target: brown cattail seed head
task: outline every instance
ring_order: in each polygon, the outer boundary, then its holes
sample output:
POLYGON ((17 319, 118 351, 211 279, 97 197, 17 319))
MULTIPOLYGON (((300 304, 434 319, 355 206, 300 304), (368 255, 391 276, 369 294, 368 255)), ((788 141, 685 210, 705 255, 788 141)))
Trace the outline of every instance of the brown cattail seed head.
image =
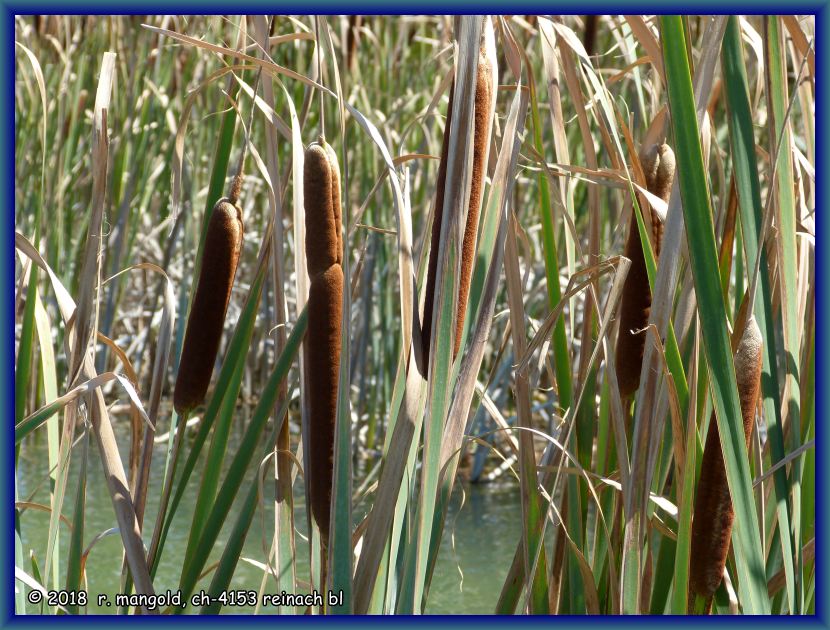
POLYGON ((492 117, 491 113, 495 94, 493 63, 482 49, 480 54, 475 95, 474 126, 473 170, 467 216, 462 246, 461 267, 453 356, 457 356, 460 346, 469 294, 481 204, 487 167, 486 161, 488 153, 492 117))
MULTIPOLYGON (((630 396, 638 389, 646 336, 641 332, 648 324, 652 297, 636 218, 632 213, 624 255, 632 261, 624 285, 620 308, 620 319, 616 350, 616 371, 621 397, 625 398, 630 396)), ((665 201, 669 199, 675 171, 675 157, 671 147, 664 145, 653 145, 639 156, 645 174, 647 189, 665 201)), ((659 256, 664 225, 657 213, 651 210, 652 243, 655 257, 659 256)), ((648 206, 640 206, 645 211, 648 206)))
POLYGON ((194 408, 203 401, 209 384, 220 342, 227 308, 240 254, 243 234, 242 210, 223 197, 216 203, 211 214, 204 245, 199 280, 188 320, 174 392, 174 408, 179 415, 194 408))
MULTIPOLYGON (((498 76, 492 25, 488 20, 485 26, 484 40, 479 52, 475 91, 473 157, 471 186, 461 253, 461 265, 456 317, 456 328, 453 343, 453 358, 457 355, 460 348, 469 293, 480 211, 484 187, 498 76)), ((425 364, 428 364, 432 317, 443 211, 449 137, 454 87, 454 82, 451 87, 447 121, 445 128, 438 178, 438 189, 436 195, 436 204, 432 228, 432 237, 425 297, 422 349, 425 364)))
POLYGON ((311 277, 326 270, 333 264, 342 264, 342 248, 340 198, 340 175, 336 157, 328 144, 312 143, 305 152, 304 175, 304 203, 306 210, 306 251, 308 272, 311 277))
POLYGON ((312 513, 322 535, 323 545, 327 545, 333 473, 334 436, 336 420, 340 358, 340 337, 344 283, 342 264, 343 257, 339 170, 335 153, 325 141, 321 139, 306 150, 304 172, 304 203, 306 214, 306 246, 307 266, 311 282, 308 303, 308 329, 306 337, 306 354, 308 363, 309 411, 309 497, 312 513))
POLYGON ((599 18, 597 14, 585 15, 585 25, 583 39, 583 44, 588 55, 589 56, 593 56, 595 50, 597 29, 599 18))
POLYGON ((348 22, 347 42, 346 51, 347 49, 346 58, 347 60, 346 65, 348 69, 353 69, 356 58, 357 44, 357 32, 362 23, 362 16, 358 15, 350 15, 348 22))
POLYGON ((654 145, 640 155, 640 161, 644 171, 648 191, 667 202, 669 198, 674 179, 676 165, 675 156, 668 144, 654 145))
POLYGON ((343 277, 342 267, 336 264, 314 278, 311 284, 308 303, 308 329, 306 339, 309 371, 310 443, 309 455, 311 467, 309 473, 310 495, 312 512, 325 540, 327 539, 329 528, 331 493, 333 474, 333 455, 334 435, 337 405, 340 356, 340 330, 342 315, 343 277))
POLYGON ((432 317, 435 294, 435 284, 438 271, 438 259, 442 219, 449 144, 450 127, 452 118, 454 81, 450 88, 449 102, 437 179, 436 201, 431 231, 431 241, 425 290, 422 330, 422 354, 424 365, 428 367, 431 336, 432 317))
MULTIPOLYGON (((707 600, 707 612, 711 605, 711 599, 721 582, 730 542, 732 527, 735 515, 729 491, 716 417, 714 412, 711 417, 704 451, 693 516, 690 562, 690 604, 695 593, 707 600)), ((755 318, 751 316, 742 335, 735 353, 734 363, 745 439, 748 447, 754 424, 755 411, 760 389, 760 379, 762 368, 762 337, 755 318)))

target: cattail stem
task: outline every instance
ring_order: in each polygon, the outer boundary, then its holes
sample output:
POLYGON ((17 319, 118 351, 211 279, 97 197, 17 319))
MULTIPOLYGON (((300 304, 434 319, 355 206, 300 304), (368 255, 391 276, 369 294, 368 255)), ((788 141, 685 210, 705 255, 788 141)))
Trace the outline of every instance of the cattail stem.
MULTIPOLYGON (((636 218, 632 213, 624 255, 632 261, 625 280, 619 314, 619 328, 616 347, 616 370, 621 399, 629 399, 638 388, 645 344, 645 335, 642 331, 648 325, 652 296, 636 218)), ((671 147, 664 145, 653 145, 640 156, 648 190, 665 201, 669 200, 675 172, 675 157, 671 147)), ((650 210, 652 241, 655 257, 659 257, 662 240, 663 226, 657 213, 650 210)))
POLYGON ((340 177, 336 154, 321 137, 319 141, 310 145, 305 153, 304 178, 304 201, 306 216, 306 251, 308 272, 311 280, 308 302, 308 331, 306 337, 309 383, 309 500, 312 514, 320 530, 323 549, 327 548, 333 471, 334 437, 336 421, 341 342, 340 337, 344 283, 343 270, 342 220, 340 200, 340 177))
MULTIPOLYGON (((694 603, 697 597, 704 601, 703 613, 707 615, 711 608, 713 595, 721 582, 730 543, 732 526, 735 516, 728 485, 717 421, 713 411, 710 421, 703 457, 694 508, 690 554, 689 611, 695 611, 700 607, 694 603)), ((735 352, 735 370, 745 439, 748 449, 754 424, 755 411, 760 389, 760 379, 762 368, 762 335, 754 316, 750 316, 735 352)))
MULTIPOLYGON (((245 141, 238 161, 235 175, 232 181, 228 199, 233 205, 237 205, 241 192, 242 185, 244 180, 244 163, 247 156, 250 139, 250 132, 253 122, 253 115, 256 110, 255 106, 251 112, 251 119, 247 127, 245 127, 245 141)), ((259 67, 255 80, 253 91, 255 99, 262 72, 262 67, 259 67)))

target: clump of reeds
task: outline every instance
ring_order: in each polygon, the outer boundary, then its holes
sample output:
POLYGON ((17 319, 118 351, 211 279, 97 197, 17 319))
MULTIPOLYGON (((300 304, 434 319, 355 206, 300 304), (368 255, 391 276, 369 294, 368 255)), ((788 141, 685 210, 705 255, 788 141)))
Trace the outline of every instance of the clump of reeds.
POLYGON ((242 211, 238 204, 242 178, 240 173, 234 179, 230 195, 217 201, 212 210, 203 248, 201 267, 197 288, 189 316, 178 371, 174 394, 174 407, 179 416, 193 409, 203 401, 209 384, 220 342, 225 318, 240 254, 243 237, 242 211))
MULTIPOLYGON (((456 327, 453 343, 453 357, 457 356, 460 346, 470 286, 480 210, 484 186, 498 79, 494 37, 489 20, 485 26, 485 33, 479 53, 475 91, 473 157, 471 187, 467 207, 467 216, 461 252, 461 271, 457 302, 456 327)), ((451 85, 446 125, 444 132, 431 237, 430 253, 425 291, 422 343, 422 353, 424 365, 428 365, 436 278, 438 271, 438 260, 443 212, 447 165, 455 83, 451 85)))
POLYGON ((321 532, 323 546, 327 544, 333 471, 333 449, 337 406, 340 357, 340 337, 344 280, 342 266, 343 256, 340 195, 340 175, 336 154, 321 136, 318 142, 310 144, 305 153, 304 176, 304 204, 306 215, 306 252, 310 286, 308 305, 308 328, 305 342, 307 347, 309 399, 309 499, 313 516, 321 532))
MULTIPOLYGON (((713 596, 722 579, 729 547, 732 527, 735 516, 727 482, 726 473, 716 418, 713 411, 710 421, 702 462, 693 515, 690 559, 689 610, 693 611, 695 594, 705 599, 704 613, 708 614, 711 608, 713 596)), ((755 410, 760 388, 760 379, 762 368, 762 335, 754 316, 750 316, 736 349, 734 363, 741 408, 744 433, 748 448, 754 424, 755 410)))
MULTIPOLYGON (((616 370, 621 398, 628 398, 638 389, 646 336, 641 331, 648 325, 652 296, 636 218, 632 212, 624 255, 632 261, 624 285, 619 316, 620 320, 616 348, 616 370)), ((647 190, 665 201, 669 199, 675 173, 675 157, 671 148, 666 144, 659 145, 655 144, 641 153, 640 160, 645 175, 647 190)), ((654 210, 650 208, 651 238, 655 258, 659 257, 663 232, 663 222, 654 210)))

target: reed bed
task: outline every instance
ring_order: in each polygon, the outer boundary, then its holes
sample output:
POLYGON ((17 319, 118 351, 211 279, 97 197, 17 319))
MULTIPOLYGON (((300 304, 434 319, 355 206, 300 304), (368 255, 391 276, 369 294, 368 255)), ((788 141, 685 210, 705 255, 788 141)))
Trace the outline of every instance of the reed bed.
POLYGON ((816 613, 815 301, 816 23, 813 16, 20 16, 15 16, 15 193, 15 524, 15 614, 419 614, 423 613, 809 615, 816 613), (269 596, 316 592, 325 600, 278 602, 269 596), (37 603, 40 590, 87 594, 37 603), (505 508, 510 524, 494 525, 495 507, 505 508), (115 603, 115 593, 142 595, 146 599, 115 603), (186 601, 150 600, 169 591, 186 601))

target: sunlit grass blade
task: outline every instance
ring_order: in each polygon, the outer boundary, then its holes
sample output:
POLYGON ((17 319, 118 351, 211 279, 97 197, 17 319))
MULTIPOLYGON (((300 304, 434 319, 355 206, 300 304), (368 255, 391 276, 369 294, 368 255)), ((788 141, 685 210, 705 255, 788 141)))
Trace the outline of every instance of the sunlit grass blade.
POLYGON ((472 137, 475 81, 482 22, 481 17, 462 17, 457 38, 459 46, 449 149, 436 291, 435 314, 433 319, 429 363, 429 399, 424 427, 424 444, 419 495, 416 513, 416 535, 414 543, 408 547, 398 612, 411 614, 422 610, 431 535, 439 478, 441 440, 452 387, 451 376, 453 344, 449 342, 454 334, 458 275, 466 202, 469 198, 471 178, 472 137))
MULTIPOLYGON (((539 213, 541 218, 544 249, 544 255, 547 284, 548 306, 552 310, 561 301, 561 290, 559 282, 559 262, 553 220, 553 211, 547 175, 542 171, 537 178, 539 190, 539 213)), ((552 337, 554 365, 556 371, 558 391, 558 402, 560 409, 565 410, 572 405, 572 383, 570 354, 566 337, 564 315, 557 320, 552 337)), ((534 145, 539 155, 545 155, 536 89, 532 71, 528 76, 530 94, 530 107, 534 145)))
MULTIPOLYGON (((241 385, 244 361, 254 329, 257 311, 264 281, 265 266, 261 266, 260 271, 251 287, 247 302, 241 314, 231 339, 218 377, 214 386, 214 390, 203 416, 186 461, 174 495, 164 517, 163 525, 158 535, 157 551, 153 554, 151 549, 151 574, 155 574, 168 532, 181 500, 187 488, 188 481, 198 461, 200 452, 226 397, 230 400, 235 400, 241 385)), ((232 407, 227 413, 232 413, 232 407)))
POLYGON ((740 574, 739 592, 742 606, 749 614, 764 614, 770 610, 766 590, 763 555, 750 477, 748 460, 743 429, 739 422, 741 414, 724 302, 721 294, 711 209, 700 141, 682 23, 677 15, 660 18, 670 107, 675 144, 685 148, 676 155, 690 260, 702 326, 702 335, 711 377, 711 388, 723 449, 729 487, 737 517, 732 536, 737 564, 740 574))
MULTIPOLYGON (((87 475, 88 446, 89 436, 85 431, 82 437, 81 464, 74 508, 73 525, 70 541, 67 565, 66 590, 77 592, 83 587, 81 582, 83 541, 84 534, 87 475)), ((69 612, 73 614, 78 614, 78 606, 71 601, 67 607, 69 612)))
MULTIPOLYGON (((50 319, 35 284, 34 296, 35 308, 34 316, 40 359, 40 380, 43 386, 43 400, 48 403, 58 398, 55 355, 52 343, 50 319)), ((57 532, 57 520, 61 510, 63 499, 63 486, 59 472, 60 429, 58 415, 53 415, 47 422, 47 437, 48 459, 50 474, 50 504, 52 509, 51 526, 57 532)), ((50 556, 46 557, 46 579, 52 576, 52 588, 59 590, 60 552, 60 545, 55 545, 50 556)), ((36 272, 38 267, 33 267, 32 271, 36 272)), ((33 277, 38 277, 35 272, 33 277)))
MULTIPOLYGON (((799 448, 801 435, 800 393, 800 357, 801 337, 798 316, 797 280, 798 250, 796 240, 797 218, 790 124, 788 117, 789 89, 787 79, 788 72, 784 55, 785 46, 779 16, 764 16, 764 38, 768 123, 770 144, 769 151, 775 176, 777 238, 776 243, 782 311, 785 379, 784 395, 781 404, 782 426, 789 426, 788 450, 793 451, 799 448)), ((790 498, 792 510, 792 549, 795 553, 796 576, 801 572, 801 459, 793 462, 793 472, 790 482, 790 498)), ((799 578, 795 584, 795 602, 788 586, 789 611, 794 614, 800 613, 803 603, 803 582, 799 578)), ((782 552, 785 564, 789 562, 784 535, 782 531, 782 552)))
MULTIPOLYGON (((247 428, 202 528, 200 537, 192 559, 184 568, 180 583, 180 588, 186 600, 192 593, 202 569, 206 562, 243 481, 251 462, 258 451, 256 447, 259 443, 266 423, 272 414, 280 384, 286 377, 290 368, 294 361, 307 326, 307 314, 305 310, 295 324, 292 331, 257 404, 247 428)), ((285 421, 284 415, 278 422, 285 421)), ((183 612, 180 608, 177 613, 183 612)))
MULTIPOLYGON (((785 456, 783 437, 777 363, 778 350, 771 299, 770 275, 765 270, 769 268, 766 248, 760 246, 763 216, 758 170, 747 79, 739 21, 736 16, 730 16, 723 42, 722 60, 726 89, 729 136, 737 191, 746 261, 751 271, 760 252, 759 297, 753 306, 753 311, 764 337, 762 393, 764 414, 769 438, 772 466, 785 456)), ((779 526, 782 531, 790 531, 788 499, 789 492, 786 472, 782 468, 773 476, 779 526)), ((787 575, 787 595, 791 610, 794 603, 794 577, 792 548, 789 535, 781 538, 781 556, 787 575)))
MULTIPOLYGON (((276 500, 274 560, 276 567, 278 588, 284 588, 289 592, 296 592, 296 573, 297 561, 294 526, 295 522, 295 502, 292 472, 293 462, 289 455, 291 449, 289 424, 285 423, 275 445, 275 474, 276 500)), ((273 284, 275 288, 272 292, 273 324, 277 329, 277 337, 274 352, 275 357, 280 353, 285 343, 286 296, 284 291, 276 288, 286 286, 287 259, 284 249, 285 233, 283 225, 285 209, 282 199, 282 177, 280 170, 277 129, 270 119, 265 124, 266 153, 265 160, 272 190, 268 196, 269 212, 274 218, 274 226, 271 237, 274 254, 271 260, 273 284)), ((262 15, 253 18, 256 39, 264 57, 269 49, 268 41, 269 33, 274 18, 262 15)), ((303 268, 303 273, 297 274, 295 282, 298 296, 297 303, 298 310, 302 308, 307 293, 304 256, 295 251, 295 259, 303 268)), ((273 81, 260 79, 263 99, 268 108, 274 111, 276 107, 273 81)), ((294 132, 299 133, 292 101, 287 99, 291 121, 292 144, 292 171, 294 166, 294 132)), ((304 218, 295 217, 295 232, 304 229, 304 218)), ((287 606, 278 608, 280 613, 293 614, 294 607, 287 606)), ((299 180, 304 169, 300 168, 291 174, 299 180)), ((283 388, 282 397, 288 401, 287 389, 283 388)), ((302 196, 302 184, 294 194, 302 196)), ((302 352, 298 363, 303 366, 302 352)), ((256 94, 251 90, 255 102, 256 94)))
MULTIPOLYGON (((200 614, 218 614, 223 605, 221 601, 221 596, 230 590, 231 582, 242 552, 247 535, 254 517, 257 505, 257 500, 261 487, 258 476, 249 482, 249 488, 242 505, 239 509, 237 517, 210 584, 207 590, 212 602, 207 605, 203 605, 200 614)), ((267 458, 271 450, 270 445, 275 443, 278 432, 274 429, 269 437, 263 442, 266 446, 262 453, 263 459, 267 458)), ((283 426, 289 400, 286 399, 276 414, 277 421, 276 427, 283 426)), ((294 608, 289 606, 279 608, 294 608)))
MULTIPOLYGON (((689 586, 691 535, 692 515, 695 497, 694 493, 695 489, 696 472, 703 453, 698 453, 696 447, 699 443, 696 421, 696 409, 694 403, 686 412, 686 430, 685 445, 686 459, 683 471, 682 485, 679 491, 677 540, 674 557, 673 574, 673 588, 669 611, 673 614, 686 614, 689 586)), ((698 335, 695 333, 694 363, 700 365, 698 351, 698 335)))
POLYGON ((482 226, 473 276, 462 347, 466 347, 469 333, 474 335, 471 346, 460 363, 458 388, 452 401, 442 444, 441 463, 442 480, 434 517, 427 585, 428 590, 437 557, 456 474, 466 418, 484 351, 484 346, 492 321, 498 283, 500 279, 506 234, 507 201, 510 197, 520 144, 519 130, 526 117, 527 101, 524 91, 519 87, 514 95, 505 127, 504 137, 482 217, 482 226))

